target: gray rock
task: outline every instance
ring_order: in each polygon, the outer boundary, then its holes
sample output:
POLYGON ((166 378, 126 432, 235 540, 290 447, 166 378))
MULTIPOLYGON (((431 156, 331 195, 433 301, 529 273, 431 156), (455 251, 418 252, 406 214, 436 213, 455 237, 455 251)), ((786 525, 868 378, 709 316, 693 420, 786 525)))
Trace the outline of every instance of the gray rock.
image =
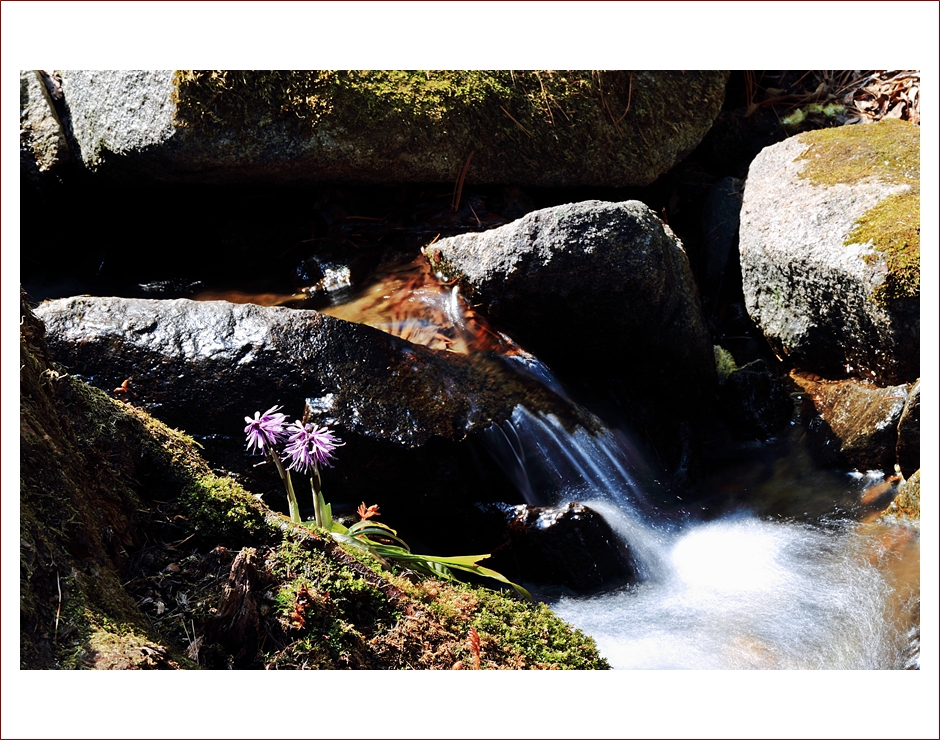
POLYGON ((340 431, 388 441, 403 447, 421 446, 433 437, 461 440, 472 430, 508 418, 516 404, 524 402, 535 408, 554 397, 551 393, 495 363, 415 345, 369 327, 309 311, 216 301, 164 300, 81 297, 46 302, 34 311, 46 324, 48 345, 57 360, 108 392, 130 377, 127 397, 161 420, 196 434, 239 434, 244 416, 280 403, 292 418, 299 417, 308 398, 322 423, 336 424, 340 431))
POLYGON ((920 342, 919 305, 916 296, 881 301, 878 290, 896 278, 884 254, 874 242, 850 243, 859 219, 891 196, 913 192, 919 173, 904 171, 897 177, 886 175, 869 161, 860 161, 851 175, 830 184, 803 175, 809 166, 820 167, 840 157, 856 166, 850 153, 863 145, 866 136, 895 139, 908 156, 910 131, 872 125, 804 133, 763 150, 750 165, 741 216, 740 253, 747 310, 779 356, 785 357, 801 368, 830 377, 855 376, 886 384, 911 381, 919 376, 920 342), (831 146, 838 136, 846 137, 843 150, 831 146), (815 154, 821 140, 831 147, 815 154))
POLYGON ((31 182, 38 184, 46 180, 45 173, 70 159, 65 134, 46 87, 42 80, 39 72, 35 70, 20 71, 20 166, 31 182))
POLYGON ((645 204, 635 201, 617 203, 589 201, 535 211, 510 224, 481 233, 466 234, 440 240, 423 251, 433 267, 449 279, 457 279, 464 293, 526 348, 555 368, 619 377, 626 382, 667 392, 679 403, 701 404, 716 383, 715 363, 695 283, 682 244, 645 204))
POLYGON ((277 184, 324 182, 375 183, 456 181, 467 163, 466 183, 554 186, 599 185, 619 186, 649 184, 692 151, 706 134, 723 101, 728 72, 428 73, 426 81, 395 72, 246 72, 175 74, 168 70, 108 71, 71 70, 62 72, 64 92, 81 158, 87 167, 129 181, 277 184), (459 88, 446 95, 447 84, 459 88))
POLYGON ((920 467, 920 381, 918 380, 914 385, 909 394, 898 424, 897 461, 903 475, 910 478, 920 467))

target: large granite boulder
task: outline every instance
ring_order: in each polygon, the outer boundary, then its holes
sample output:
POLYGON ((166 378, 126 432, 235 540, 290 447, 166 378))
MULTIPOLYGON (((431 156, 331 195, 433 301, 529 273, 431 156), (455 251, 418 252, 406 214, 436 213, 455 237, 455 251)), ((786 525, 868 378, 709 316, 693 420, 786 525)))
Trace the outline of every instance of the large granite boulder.
MULTIPOLYGON (((337 452, 335 469, 324 471, 324 487, 338 511, 352 512, 365 496, 407 532, 426 527, 431 534, 443 517, 458 523, 480 501, 518 500, 516 491, 475 440, 490 424, 507 420, 518 405, 551 413, 571 424, 592 424, 583 414, 537 381, 515 371, 511 362, 486 355, 466 355, 419 346, 372 328, 310 311, 213 301, 131 299, 81 297, 41 303, 35 313, 45 322, 50 349, 69 370, 109 393, 198 438, 213 465, 246 477, 239 480, 268 496, 268 502, 285 510, 286 498, 271 465, 257 468, 261 458, 245 452, 244 417, 279 404, 292 421, 308 412, 313 420, 330 426, 346 444, 337 452)), ((423 540, 449 550, 464 543, 466 534, 458 527, 423 540)), ((312 512, 312 497, 298 493, 302 516, 312 512)))
POLYGON ((913 381, 920 375, 919 262, 919 127, 894 119, 870 125, 849 126, 803 133, 761 151, 750 167, 741 215, 740 252, 747 311, 778 353, 799 367, 832 378, 854 376, 887 385, 913 381))
POLYGON ((678 239, 647 206, 637 201, 617 203, 588 201, 535 211, 512 223, 486 232, 465 234, 437 241, 423 250, 433 268, 446 278, 457 280, 464 293, 525 347, 554 368, 621 379, 626 383, 663 392, 673 403, 698 405, 708 398, 717 382, 713 352, 687 255, 678 239))
POLYGON ((125 180, 237 184, 276 184, 332 181, 374 183, 457 181, 552 186, 649 184, 692 151, 706 134, 722 105, 728 72, 666 72, 455 71, 433 72, 377 71, 107 71, 73 70, 61 73, 73 134, 84 166, 125 180))

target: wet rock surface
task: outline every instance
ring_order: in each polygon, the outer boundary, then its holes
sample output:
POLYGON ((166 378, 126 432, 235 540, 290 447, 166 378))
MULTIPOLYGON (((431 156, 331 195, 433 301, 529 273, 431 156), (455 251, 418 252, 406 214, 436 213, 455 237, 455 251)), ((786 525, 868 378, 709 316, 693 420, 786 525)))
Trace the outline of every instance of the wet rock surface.
POLYGON ((667 397, 677 404, 701 405, 716 382, 714 362, 698 294, 686 256, 679 241, 644 204, 634 201, 615 203, 589 201, 536 211, 510 224, 478 234, 466 234, 441 240, 423 250, 431 265, 448 279, 455 279, 468 296, 527 349, 561 372, 585 370, 596 376, 617 376, 662 390, 669 389, 667 397))
MULTIPOLYGON (((476 501, 512 500, 515 491, 494 472, 495 464, 471 438, 494 421, 506 419, 518 404, 543 405, 564 419, 590 424, 568 403, 532 379, 516 374, 503 360, 431 350, 374 329, 310 311, 213 301, 127 299, 82 297, 43 303, 36 312, 46 324, 49 345, 65 367, 111 395, 143 408, 165 422, 197 437, 215 466, 240 475, 239 481, 265 495, 270 506, 286 510, 286 498, 272 466, 245 452, 244 417, 280 404, 290 420, 305 418, 330 426, 344 442, 336 469, 323 471, 326 492, 338 509, 354 510, 362 496, 370 496, 408 535, 426 528, 428 547, 445 549, 471 542, 466 531, 444 533, 433 525, 445 518, 462 522, 476 501)), ((312 514, 312 499, 302 480, 298 494, 302 516, 312 514)))
POLYGON ((194 434, 238 434, 246 414, 278 404, 298 417, 308 398, 322 423, 338 424, 340 430, 406 447, 423 445, 433 436, 459 440, 475 429, 508 416, 515 405, 525 400, 534 405, 552 400, 552 394, 496 364, 454 353, 433 351, 367 327, 309 311, 216 301, 160 300, 81 297, 43 303, 35 312, 46 324, 50 346, 61 362, 107 392, 130 379, 126 393, 134 402, 170 424, 179 425, 194 434))
POLYGON ((883 388, 855 380, 833 381, 816 381, 793 373, 793 378, 806 390, 813 409, 807 420, 807 428, 815 454, 825 463, 850 465, 860 470, 878 469, 893 470, 896 460, 896 448, 898 437, 898 424, 910 391, 906 385, 883 388))
MULTIPOLYGON (((747 310, 778 354, 799 367, 831 378, 854 377, 873 379, 883 385, 912 381, 919 376, 920 348, 919 308, 915 297, 884 298, 878 291, 897 277, 880 246, 854 236, 860 220, 893 197, 911 193, 910 179, 919 177, 898 165, 903 171, 895 177, 878 169, 882 162, 861 158, 850 178, 838 172, 830 177, 846 182, 820 182, 805 174, 833 159, 833 168, 851 161, 867 135, 882 137, 900 148, 905 162, 912 146, 917 149, 917 128, 898 121, 802 134, 762 150, 749 169, 741 215, 740 252, 747 310), (843 153, 815 154, 821 134, 834 135, 845 137, 843 153)), ((919 198, 913 208, 912 219, 919 219, 919 198)))
POLYGON ((903 475, 912 476, 920 467, 920 379, 912 387, 908 396, 898 424, 897 461, 903 475))
POLYGON ((524 505, 492 504, 482 508, 490 518, 501 518, 506 526, 503 543, 493 553, 487 563, 501 572, 522 574, 533 583, 563 585, 578 593, 589 593, 603 587, 613 587, 636 582, 637 568, 632 555, 603 518, 590 508, 578 502, 555 507, 540 507, 524 505))

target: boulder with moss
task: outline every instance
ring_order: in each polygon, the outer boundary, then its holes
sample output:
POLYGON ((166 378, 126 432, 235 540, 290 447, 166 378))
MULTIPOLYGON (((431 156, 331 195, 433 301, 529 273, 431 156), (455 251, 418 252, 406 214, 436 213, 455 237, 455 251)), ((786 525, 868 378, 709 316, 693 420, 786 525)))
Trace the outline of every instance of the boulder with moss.
POLYGON ((846 126, 803 133, 763 150, 751 164, 746 185, 740 226, 740 253, 747 310, 779 356, 788 358, 798 367, 830 378, 859 377, 885 385, 912 382, 920 375, 920 248, 919 127, 893 118, 871 125, 846 126))
POLYGON ((449 668, 477 661, 466 641, 471 626, 480 635, 480 668, 608 668, 592 640, 555 617, 547 608, 479 587, 433 581, 412 582, 357 550, 351 554, 306 526, 296 526, 228 478, 213 475, 188 438, 126 402, 111 399, 54 363, 45 342, 43 326, 21 297, 20 666, 27 669, 266 668, 449 668))
POLYGON ((457 181, 546 186, 620 186, 649 184, 692 151, 708 131, 723 102, 728 72, 522 71, 106 71, 74 70, 61 72, 73 137, 86 167, 128 180, 238 184, 281 184, 331 181, 373 183, 457 181))

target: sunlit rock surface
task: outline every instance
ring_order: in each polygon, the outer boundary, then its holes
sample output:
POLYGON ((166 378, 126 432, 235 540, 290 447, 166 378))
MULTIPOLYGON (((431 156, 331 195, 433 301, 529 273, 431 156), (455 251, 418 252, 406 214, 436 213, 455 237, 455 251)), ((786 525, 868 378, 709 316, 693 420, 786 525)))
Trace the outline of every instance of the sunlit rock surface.
POLYGON ((806 422, 811 446, 820 459, 826 463, 852 466, 860 470, 876 469, 893 471, 897 458, 898 426, 908 398, 909 387, 905 385, 880 388, 871 384, 853 380, 819 382, 794 374, 794 378, 806 391, 812 408, 806 422))
POLYGON ((524 347, 556 369, 617 378, 651 390, 666 391, 664 402, 697 405, 708 399, 716 384, 714 359, 698 293, 685 251, 679 241, 648 207, 637 201, 617 203, 588 201, 535 211, 512 223, 489 231, 442 239, 423 250, 431 265, 447 278, 456 279, 469 298, 508 331, 524 347))
POLYGON ((763 150, 750 165, 741 215, 740 249, 744 294, 748 312, 777 352, 801 368, 830 378, 859 377, 887 385, 914 381, 920 374, 919 265, 919 128, 901 120, 803 133, 763 150))

